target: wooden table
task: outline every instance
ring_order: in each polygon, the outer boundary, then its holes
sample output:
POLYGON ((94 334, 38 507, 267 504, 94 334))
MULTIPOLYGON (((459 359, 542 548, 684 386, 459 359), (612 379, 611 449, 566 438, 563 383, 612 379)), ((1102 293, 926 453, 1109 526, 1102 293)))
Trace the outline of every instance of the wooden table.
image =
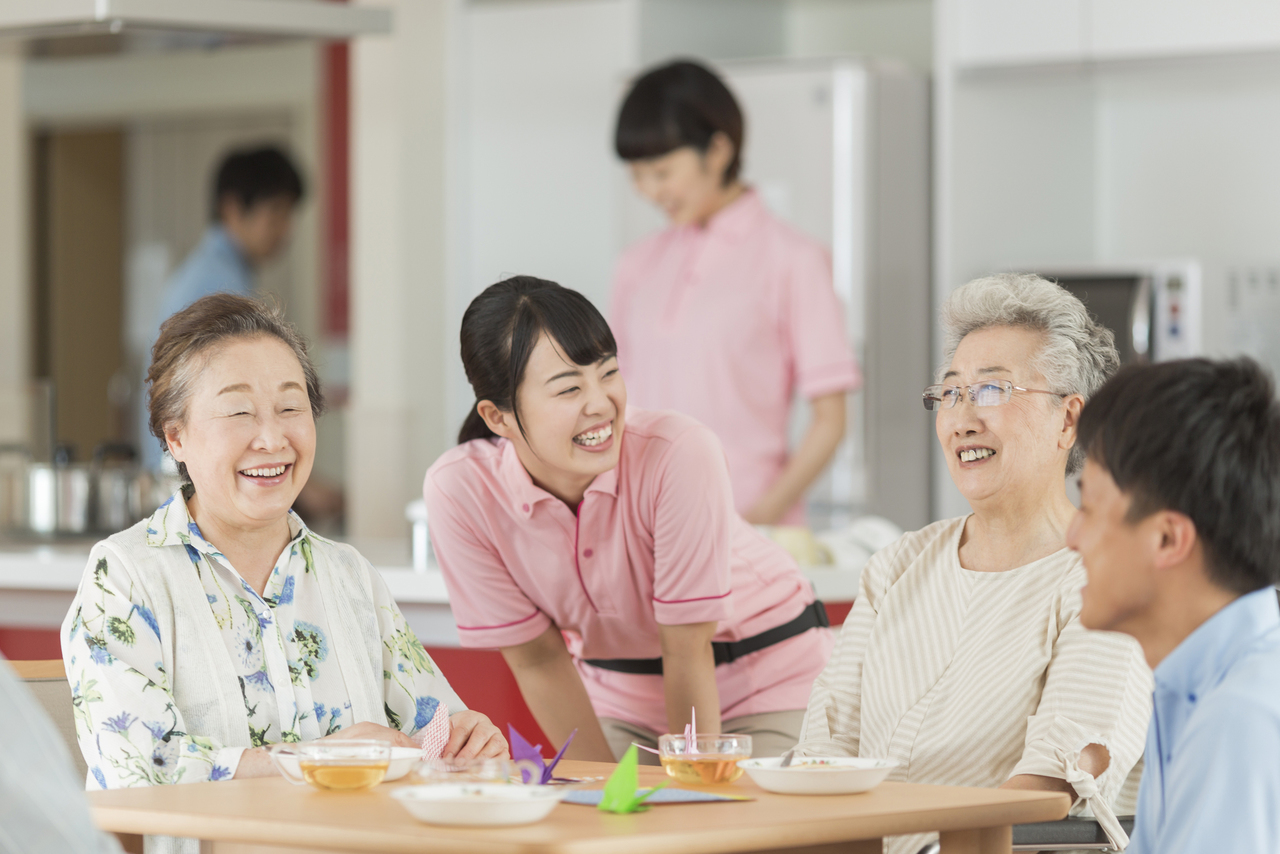
MULTIPOLYGON (((1067 816, 1069 797, 1058 793, 884 783, 867 793, 842 796, 785 796, 765 792, 746 778, 716 790, 752 796, 752 801, 657 806, 644 813, 614 816, 583 805, 560 804, 547 820, 532 825, 490 829, 439 827, 416 822, 388 793, 396 782, 358 793, 327 793, 274 778, 91 792, 88 796, 98 825, 117 834, 151 834, 197 837, 205 841, 201 851, 219 854, 300 851, 430 852, 434 854, 703 854, 796 851, 812 854, 867 854, 881 851, 882 836, 940 830, 944 854, 1007 854, 1011 844, 1011 824, 1056 820, 1067 816)), ((558 770, 570 776, 605 776, 612 765, 565 761, 558 770)), ((660 768, 641 767, 641 784, 651 785, 666 777, 660 768)))

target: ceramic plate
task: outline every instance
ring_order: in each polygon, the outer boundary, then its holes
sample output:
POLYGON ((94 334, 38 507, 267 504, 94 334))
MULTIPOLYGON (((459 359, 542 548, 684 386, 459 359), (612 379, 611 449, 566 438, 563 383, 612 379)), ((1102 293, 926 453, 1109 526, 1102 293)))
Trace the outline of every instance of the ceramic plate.
POLYGON ((391 794, 418 820, 433 824, 464 826, 503 826, 529 824, 545 818, 569 791, 562 787, 509 785, 505 784, 441 784, 403 787, 391 790, 391 794))
POLYGON ((865 758, 828 757, 797 757, 789 767, 781 767, 781 757, 742 760, 738 763, 757 784, 768 791, 785 794, 823 795, 828 794, 849 794, 867 791, 880 783, 898 763, 889 760, 865 758))

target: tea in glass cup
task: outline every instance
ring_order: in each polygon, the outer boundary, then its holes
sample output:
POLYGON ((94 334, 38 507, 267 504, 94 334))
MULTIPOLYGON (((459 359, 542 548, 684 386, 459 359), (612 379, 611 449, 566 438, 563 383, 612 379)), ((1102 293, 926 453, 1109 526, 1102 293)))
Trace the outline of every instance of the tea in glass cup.
POLYGON ((691 784, 716 784, 734 782, 745 772, 736 763, 751 757, 753 740, 748 735, 730 734, 698 734, 692 741, 682 734, 664 734, 659 739, 660 761, 669 776, 682 783, 691 784))
POLYGON ((391 746, 388 742, 366 739, 354 740, 325 740, 304 744, 277 744, 270 747, 269 754, 283 776, 295 783, 306 783, 321 789, 336 791, 353 791, 371 788, 381 782, 386 775, 391 759, 391 746))

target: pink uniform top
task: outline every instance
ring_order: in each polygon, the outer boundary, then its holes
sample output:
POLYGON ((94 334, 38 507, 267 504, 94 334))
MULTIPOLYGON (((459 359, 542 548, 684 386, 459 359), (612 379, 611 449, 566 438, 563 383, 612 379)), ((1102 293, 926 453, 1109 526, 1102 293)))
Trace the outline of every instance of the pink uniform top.
MULTIPOLYGON (((576 511, 533 483, 508 439, 474 439, 447 452, 427 471, 424 486, 431 535, 464 647, 509 647, 533 640, 553 624, 565 633, 597 715, 620 718, 663 733, 667 726, 661 675, 625 674, 592 667, 579 659, 660 658, 659 626, 719 621, 715 640, 730 641, 750 637, 795 619, 815 596, 789 554, 745 523, 733 510, 724 455, 714 434, 691 418, 677 413, 644 411, 628 407, 618 467, 595 478, 576 511)), ((723 718, 805 708, 812 684, 829 657, 833 642, 829 629, 815 629, 715 668, 723 718)))
MULTIPOLYGON (((754 191, 747 191, 704 226, 671 227, 627 249, 616 270, 610 321, 630 399, 641 407, 681 411, 712 428, 723 444, 733 484, 737 511, 746 512, 779 476, 788 458, 788 417, 796 392, 807 399, 857 388, 861 379, 846 338, 844 308, 833 289, 830 259, 825 249, 769 213, 754 191)), ((803 506, 797 503, 784 522, 803 524, 803 506)))

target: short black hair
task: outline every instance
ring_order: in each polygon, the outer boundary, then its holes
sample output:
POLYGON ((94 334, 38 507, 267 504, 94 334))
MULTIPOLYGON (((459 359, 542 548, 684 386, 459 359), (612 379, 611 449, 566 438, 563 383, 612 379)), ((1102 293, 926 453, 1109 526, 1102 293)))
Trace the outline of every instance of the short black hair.
POLYGON ((216 172, 212 197, 212 219, 219 220, 222 201, 228 196, 233 196, 246 211, 259 201, 275 197, 290 197, 295 204, 305 196, 305 184, 299 171, 287 153, 275 146, 265 145, 233 150, 224 156, 216 172))
POLYGON ((1129 522, 1136 522, 1164 508, 1189 516, 1203 545, 1209 578, 1220 587, 1242 594, 1280 583, 1280 410, 1271 377, 1251 358, 1221 361, 1193 359, 1124 367, 1084 405, 1077 436, 1089 459, 1105 468, 1121 491, 1130 496, 1129 522))
POLYGON ((631 161, 662 156, 687 145, 705 154, 716 132, 723 133, 734 146, 734 155, 722 178, 725 187, 737 179, 741 168, 741 155, 745 131, 743 114, 736 100, 724 82, 710 69, 694 61, 680 60, 650 70, 637 79, 621 105, 615 132, 615 151, 622 160, 631 161))
MULTIPOLYGON (((618 354, 615 339, 601 312, 583 295, 549 280, 519 274, 489 286, 470 303, 463 316, 460 335, 460 352, 465 372, 478 402, 487 399, 501 410, 512 412, 523 436, 524 429, 517 406, 517 393, 533 350, 544 332, 552 338, 571 361, 580 366, 592 366, 618 354)), ((473 405, 459 433, 458 443, 495 436, 473 405)))

